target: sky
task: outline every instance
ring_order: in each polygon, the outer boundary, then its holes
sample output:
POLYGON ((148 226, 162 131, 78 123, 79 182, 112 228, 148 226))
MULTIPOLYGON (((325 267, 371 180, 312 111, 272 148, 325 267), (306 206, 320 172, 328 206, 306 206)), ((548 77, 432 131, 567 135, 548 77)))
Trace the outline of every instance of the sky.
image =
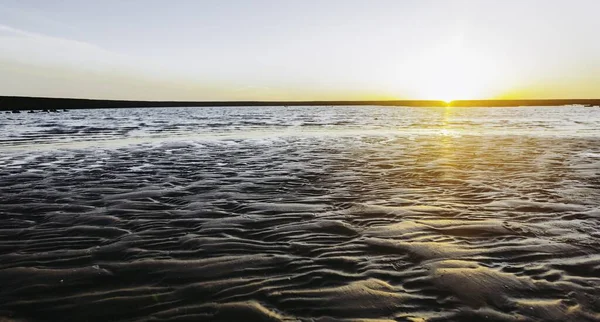
POLYGON ((471 99, 600 98, 600 1, 596 0, 415 0, 213 0, 103 0, 0 0, 0 95, 147 100, 312 100, 427 99, 444 100, 471 99))

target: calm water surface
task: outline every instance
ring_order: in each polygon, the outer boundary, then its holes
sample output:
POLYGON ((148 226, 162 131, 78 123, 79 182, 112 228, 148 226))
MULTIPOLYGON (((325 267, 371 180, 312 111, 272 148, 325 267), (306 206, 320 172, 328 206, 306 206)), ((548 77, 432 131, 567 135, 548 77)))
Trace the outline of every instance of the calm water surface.
POLYGON ((103 145, 100 141, 111 140, 105 144, 127 144, 168 140, 201 140, 262 138, 271 139, 294 136, 361 136, 384 136, 413 138, 417 135, 513 135, 598 137, 600 129, 600 108, 580 107, 567 107, 475 108, 408 108, 386 107, 234 107, 74 110, 64 113, 3 114, 0 125, 0 148, 20 148, 24 146, 40 148, 52 143, 51 148, 70 147, 73 142, 85 142, 85 144, 73 144, 79 147, 103 145))

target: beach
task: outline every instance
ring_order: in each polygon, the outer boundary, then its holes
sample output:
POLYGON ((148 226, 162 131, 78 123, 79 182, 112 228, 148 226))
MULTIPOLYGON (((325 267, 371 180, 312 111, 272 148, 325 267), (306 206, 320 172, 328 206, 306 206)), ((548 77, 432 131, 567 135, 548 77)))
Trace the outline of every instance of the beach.
POLYGON ((0 319, 11 321, 518 321, 600 321, 600 108, 577 106, 484 108, 350 107, 299 107, 220 107, 76 110, 65 113, 0 115, 0 319))

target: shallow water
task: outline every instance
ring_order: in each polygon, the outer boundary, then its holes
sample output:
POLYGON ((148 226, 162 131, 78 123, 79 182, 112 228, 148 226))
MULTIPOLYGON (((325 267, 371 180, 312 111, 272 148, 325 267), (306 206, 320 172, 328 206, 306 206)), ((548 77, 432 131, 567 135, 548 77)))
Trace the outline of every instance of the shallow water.
POLYGON ((327 321, 371 319, 409 321, 600 321, 600 109, 583 107, 501 108, 255 107, 107 110, 78 110, 53 114, 1 114, 0 122, 0 317, 29 320, 144 321, 148 320, 197 321, 327 321))

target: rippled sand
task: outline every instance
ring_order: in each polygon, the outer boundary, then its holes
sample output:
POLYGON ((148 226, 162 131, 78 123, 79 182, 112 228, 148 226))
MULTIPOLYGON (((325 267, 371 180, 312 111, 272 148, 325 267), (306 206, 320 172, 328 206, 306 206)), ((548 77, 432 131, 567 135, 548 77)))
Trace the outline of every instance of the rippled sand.
POLYGON ((182 141, 112 147, 10 152, 0 156, 0 319, 74 321, 475 321, 600 321, 600 138, 586 137, 508 135, 361 136, 332 136, 291 136, 269 139, 237 139, 182 141))

